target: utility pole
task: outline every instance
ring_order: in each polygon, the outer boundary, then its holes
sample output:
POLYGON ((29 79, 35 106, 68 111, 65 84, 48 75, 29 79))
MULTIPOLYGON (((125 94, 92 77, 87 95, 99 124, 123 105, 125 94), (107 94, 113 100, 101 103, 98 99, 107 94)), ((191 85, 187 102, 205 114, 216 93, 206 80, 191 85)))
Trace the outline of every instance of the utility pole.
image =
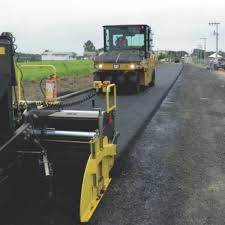
POLYGON ((203 37, 204 38, 199 38, 204 41, 204 60, 205 64, 207 64, 207 60, 206 47, 206 42, 207 38, 203 37))
POLYGON ((218 26, 221 24, 218 22, 209 22, 209 25, 212 26, 216 26, 216 32, 215 30, 213 34, 216 36, 216 61, 218 58, 218 45, 219 37, 218 26))
POLYGON ((197 55, 198 61, 198 63, 201 64, 201 54, 202 46, 200 43, 198 46, 197 44, 198 53, 198 57, 197 55))

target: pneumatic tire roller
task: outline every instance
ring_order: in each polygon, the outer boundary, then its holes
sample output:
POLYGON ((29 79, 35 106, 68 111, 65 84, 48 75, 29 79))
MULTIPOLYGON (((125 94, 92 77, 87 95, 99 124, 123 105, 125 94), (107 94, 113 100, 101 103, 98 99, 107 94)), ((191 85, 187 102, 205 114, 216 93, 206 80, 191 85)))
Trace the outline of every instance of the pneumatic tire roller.
POLYGON ((102 82, 109 81, 117 85, 118 90, 123 91, 130 93, 137 93, 147 88, 155 85, 155 77, 156 57, 153 51, 153 41, 152 36, 153 34, 150 26, 143 24, 136 25, 135 23, 131 25, 111 25, 103 26, 104 44, 104 52, 100 54, 94 58, 94 65, 96 69, 93 75, 93 80, 102 82))

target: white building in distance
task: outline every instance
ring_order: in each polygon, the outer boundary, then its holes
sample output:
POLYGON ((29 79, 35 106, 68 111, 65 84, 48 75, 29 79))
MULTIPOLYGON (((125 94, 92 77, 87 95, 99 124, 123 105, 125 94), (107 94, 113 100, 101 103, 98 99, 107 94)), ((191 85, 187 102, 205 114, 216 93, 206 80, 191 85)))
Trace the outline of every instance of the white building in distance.
MULTIPOLYGON (((216 57, 216 53, 214 53, 209 56, 207 57, 210 59, 215 59, 216 57)), ((218 54, 217 53, 217 58, 222 58, 222 56, 218 54)))
POLYGON ((57 51, 53 51, 48 50, 44 51, 41 55, 41 58, 43 61, 48 60, 72 60, 76 59, 76 56, 77 54, 73 52, 69 52, 57 51))

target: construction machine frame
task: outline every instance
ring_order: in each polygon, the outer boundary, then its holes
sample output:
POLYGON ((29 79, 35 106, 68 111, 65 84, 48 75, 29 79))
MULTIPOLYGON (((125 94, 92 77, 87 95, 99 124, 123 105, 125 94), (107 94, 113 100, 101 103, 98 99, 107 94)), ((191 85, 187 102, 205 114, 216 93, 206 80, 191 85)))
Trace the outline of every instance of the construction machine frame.
MULTIPOLYGON (((89 109, 82 109, 81 104, 85 101, 89 100, 96 95, 95 89, 91 89, 91 94, 78 101, 72 101, 65 103, 58 100, 49 102, 46 98, 42 101, 30 101, 22 100, 21 89, 21 71, 24 69, 38 67, 43 69, 43 65, 23 65, 18 68, 19 74, 17 77, 13 58, 15 53, 14 42, 14 37, 9 33, 3 33, 0 37, 0 148, 0 205, 4 207, 12 196, 19 190, 24 193, 17 193, 20 195, 28 193, 32 189, 32 196, 39 196, 38 201, 44 198, 50 201, 56 201, 63 196, 67 196, 66 205, 73 210, 73 214, 80 218, 80 222, 88 222, 108 187, 111 180, 110 176, 110 172, 114 164, 114 160, 116 152, 118 133, 115 128, 116 94, 116 85, 112 84, 105 86, 105 102, 100 109, 90 105, 89 109), (15 90, 18 83, 18 96, 15 90), (12 93, 16 96, 13 98, 12 93)), ((52 65, 47 66, 56 76, 56 70, 52 65)))
POLYGON ((156 59, 153 51, 152 38, 152 31, 149 25, 109 25, 103 27, 104 39, 104 53, 101 54, 94 59, 94 63, 96 70, 94 73, 94 81, 109 81, 116 84, 119 89, 129 89, 129 91, 137 93, 138 92, 145 87, 154 86, 155 82, 155 71, 156 59))

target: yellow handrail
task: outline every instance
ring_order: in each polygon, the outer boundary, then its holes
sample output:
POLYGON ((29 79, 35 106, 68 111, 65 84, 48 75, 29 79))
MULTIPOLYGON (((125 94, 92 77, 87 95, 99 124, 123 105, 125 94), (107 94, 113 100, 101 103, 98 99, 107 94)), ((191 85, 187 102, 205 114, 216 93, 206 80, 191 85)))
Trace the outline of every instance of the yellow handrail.
POLYGON ((21 78, 22 74, 21 73, 22 69, 27 69, 38 68, 42 69, 44 68, 51 69, 49 70, 53 73, 52 74, 56 76, 56 70, 55 66, 51 65, 39 65, 41 64, 37 65, 27 64, 21 64, 23 65, 18 65, 17 68, 17 86, 18 86, 17 90, 18 96, 18 100, 19 102, 22 101, 21 88, 21 78))
POLYGON ((25 64, 19 65, 20 68, 49 68, 52 72, 52 74, 56 75, 56 70, 55 66, 51 65, 44 65, 38 64, 40 65, 25 64))
POLYGON ((116 110, 117 106, 117 97, 116 90, 116 86, 115 84, 111 84, 107 86, 106 91, 106 109, 107 113, 111 112, 112 110, 116 110), (110 99, 109 95, 110 97, 111 88, 113 88, 113 104, 114 105, 110 106, 110 99))

